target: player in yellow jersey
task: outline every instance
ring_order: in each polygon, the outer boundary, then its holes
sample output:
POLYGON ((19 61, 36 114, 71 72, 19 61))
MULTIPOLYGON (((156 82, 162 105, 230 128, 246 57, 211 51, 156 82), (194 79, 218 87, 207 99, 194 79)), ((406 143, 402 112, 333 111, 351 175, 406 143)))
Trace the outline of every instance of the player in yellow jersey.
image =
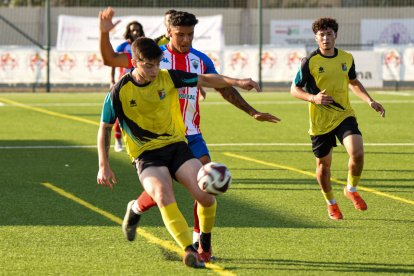
POLYGON ((176 10, 172 9, 170 9, 164 13, 164 22, 163 22, 166 29, 166 33, 154 39, 156 43, 160 46, 167 44, 170 42, 170 37, 167 30, 169 27, 169 23, 170 17, 172 14, 176 12, 176 10))
POLYGON ((348 87, 360 98, 383 117, 385 116, 385 110, 381 104, 373 100, 356 76, 355 65, 352 55, 342 50, 335 48, 335 41, 337 37, 338 25, 335 19, 329 18, 321 18, 313 22, 312 28, 315 35, 315 39, 318 44, 318 49, 302 60, 301 66, 291 86, 291 94, 295 97, 309 102, 310 128, 309 132, 312 142, 312 147, 316 160, 316 176, 327 204, 328 214, 331 219, 339 220, 343 218, 333 193, 330 178, 331 174, 330 170, 332 159, 333 147, 336 147, 336 137, 343 145, 349 155, 347 185, 344 189, 344 195, 353 202, 355 208, 362 211, 367 210, 367 205, 357 192, 357 187, 362 173, 364 162, 363 140, 362 135, 358 128, 355 112, 350 105, 348 87))
MULTIPOLYGON (((183 261, 188 266, 198 268, 206 266, 197 251, 192 245, 192 235, 189 230, 187 222, 178 208, 173 190, 173 178, 183 185, 198 203, 197 210, 201 231, 206 237, 211 237, 211 232, 215 222, 217 204, 214 196, 202 191, 197 182, 197 174, 202 165, 200 161, 194 157, 188 146, 185 134, 185 127, 181 115, 178 93, 178 88, 200 86, 219 88, 234 86, 249 90, 253 89, 260 90, 257 84, 250 79, 235 79, 215 74, 204 74, 200 75, 183 71, 160 69, 160 62, 163 52, 151 38, 138 38, 132 45, 132 56, 131 63, 135 68, 112 87, 105 99, 103 107, 97 141, 99 160, 99 169, 97 177, 98 184, 107 186, 111 189, 117 181, 116 177, 109 164, 109 152, 112 124, 118 119, 126 144, 126 149, 136 168, 140 182, 145 190, 155 201, 160 210, 162 218, 167 229, 185 253, 183 261)), ((203 241, 208 248, 212 241, 208 238, 203 241)), ((127 213, 133 215, 129 203, 127 213)))

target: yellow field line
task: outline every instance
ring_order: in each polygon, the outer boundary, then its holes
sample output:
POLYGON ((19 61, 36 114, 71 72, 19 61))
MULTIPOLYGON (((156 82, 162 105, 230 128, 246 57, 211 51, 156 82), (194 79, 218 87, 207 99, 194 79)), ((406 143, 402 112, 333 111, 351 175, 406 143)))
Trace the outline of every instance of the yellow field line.
POLYGON ((8 103, 9 104, 18 107, 38 112, 46 114, 52 116, 68 119, 76 121, 85 123, 99 126, 101 124, 98 122, 94 121, 75 116, 65 114, 51 111, 41 108, 31 106, 11 100, 2 98, 0 98, 0 102, 8 103))
MULTIPOLYGON (((272 167, 274 167, 291 171, 306 175, 313 177, 316 177, 316 175, 317 174, 306 171, 292 167, 273 163, 271 163, 240 155, 228 152, 224 152, 223 154, 227 156, 237 158, 243 160, 252 162, 272 167)), ((374 194, 392 199, 398 201, 414 205, 414 201, 406 199, 375 190, 375 189, 368 188, 359 185, 358 188, 361 190, 373 193, 374 194)), ((331 177, 331 181, 335 183, 346 185, 346 181, 342 181, 331 177)))
MULTIPOLYGON (((122 225, 122 219, 112 214, 93 205, 70 193, 48 182, 45 182, 40 184, 60 195, 77 203, 87 208, 116 223, 117 224, 122 225)), ((159 239, 141 228, 139 228, 137 234, 141 235, 150 242, 158 245, 168 250, 176 253, 181 256, 183 253, 181 249, 171 242, 159 239)), ((206 267, 220 275, 230 276, 235 274, 225 270, 225 268, 210 263, 206 263, 206 267)))

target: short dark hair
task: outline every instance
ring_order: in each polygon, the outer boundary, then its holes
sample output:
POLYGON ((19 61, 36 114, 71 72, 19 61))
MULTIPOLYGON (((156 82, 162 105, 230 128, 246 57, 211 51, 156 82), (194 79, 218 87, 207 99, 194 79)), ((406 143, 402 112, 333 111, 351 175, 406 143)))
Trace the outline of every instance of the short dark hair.
POLYGON ((194 26, 198 23, 198 19, 194 16, 196 15, 186 12, 182 11, 178 11, 170 15, 170 25, 173 26, 185 26, 187 27, 194 26))
POLYGON ((144 37, 145 35, 142 24, 137 21, 133 21, 129 23, 128 23, 126 27, 125 32, 123 36, 124 36, 125 40, 128 40, 132 38, 130 28, 133 25, 137 25, 140 30, 139 34, 137 35, 140 37, 144 37))
POLYGON ((338 28, 339 28, 337 21, 335 19, 327 17, 323 17, 325 18, 320 18, 314 21, 312 25, 312 29, 315 35, 318 31, 323 30, 325 30, 329 28, 330 28, 336 33, 338 32, 338 28))
POLYGON ((133 59, 138 60, 146 59, 147 60, 159 60, 162 58, 163 52, 153 39, 144 37, 139 37, 131 44, 132 56, 133 59))

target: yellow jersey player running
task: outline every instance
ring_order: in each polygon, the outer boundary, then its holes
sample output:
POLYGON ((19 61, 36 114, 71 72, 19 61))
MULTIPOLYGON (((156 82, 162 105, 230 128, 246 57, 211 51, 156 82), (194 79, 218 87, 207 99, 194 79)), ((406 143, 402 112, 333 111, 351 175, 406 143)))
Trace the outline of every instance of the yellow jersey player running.
MULTIPOLYGON (((109 164, 109 151, 112 125, 117 118, 126 142, 126 149, 135 166, 141 183, 146 192, 155 200, 160 211, 164 224, 174 239, 185 252, 183 260, 187 266, 198 268, 205 266, 198 252, 192 245, 192 236, 187 223, 177 205, 173 190, 173 178, 183 185, 198 203, 197 209, 201 232, 210 236, 215 222, 217 204, 214 196, 201 190, 197 182, 197 174, 202 165, 200 161, 194 157, 188 146, 185 134, 185 127, 181 116, 178 92, 178 88, 200 86, 216 88, 235 86, 249 90, 254 89, 259 90, 258 84, 250 79, 234 79, 214 74, 198 74, 174 70, 159 69, 163 52, 151 38, 138 38, 132 45, 132 64, 135 68, 112 87, 104 102, 98 136, 99 171, 97 177, 98 184, 107 186, 111 189, 116 182, 116 177, 109 164)), ((202 240, 210 246, 211 240, 202 240)), ((131 210, 129 204, 127 212, 131 210)))
POLYGON ((342 50, 335 48, 335 41, 337 37, 338 27, 336 20, 329 18, 320 18, 313 23, 312 28, 315 35, 315 39, 318 44, 318 49, 302 60, 301 66, 291 86, 291 94, 295 97, 309 102, 310 128, 309 132, 312 142, 312 147, 316 160, 316 176, 327 204, 328 214, 331 219, 340 220, 343 216, 335 199, 330 180, 331 173, 330 169, 332 160, 333 147, 336 147, 336 138, 343 144, 349 156, 348 167, 347 185, 344 189, 344 195, 353 202, 355 208, 362 211, 367 210, 367 205, 357 192, 357 187, 362 173, 364 162, 363 140, 357 122, 355 113, 350 104, 348 86, 361 99, 384 117, 385 111, 381 104, 373 100, 356 76, 355 65, 352 55, 342 50))

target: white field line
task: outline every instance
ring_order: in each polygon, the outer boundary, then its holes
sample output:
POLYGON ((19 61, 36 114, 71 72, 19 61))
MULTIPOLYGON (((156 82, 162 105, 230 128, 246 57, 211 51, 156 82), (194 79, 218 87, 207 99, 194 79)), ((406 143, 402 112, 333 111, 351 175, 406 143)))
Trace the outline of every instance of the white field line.
MULTIPOLYGON (((46 103, 30 104, 24 104, 28 106, 39 107, 83 107, 98 106, 102 106, 102 103, 46 103)), ((249 103, 253 105, 257 104, 270 105, 302 105, 307 103, 299 100, 294 100, 282 101, 273 100, 271 101, 249 101, 249 103)), ((383 100, 378 102, 382 104, 410 104, 414 103, 414 100, 383 100)), ((231 104, 223 100, 224 101, 200 102, 200 104, 205 105, 224 105, 231 104)), ((366 103, 358 100, 356 101, 351 101, 351 104, 366 104, 366 103)), ((0 102, 0 107, 13 106, 0 102)))
MULTIPOLYGON (((271 147, 288 146, 297 146, 299 147, 304 146, 309 147, 312 145, 309 143, 224 143, 222 144, 207 144, 208 147, 241 147, 267 146, 271 147)), ((0 149, 68 149, 91 148, 96 148, 96 145, 55 145, 51 146, 47 145, 37 145, 29 146, 31 145, 23 146, 16 145, 14 146, 0 146, 0 149)), ((386 146, 395 147, 409 147, 414 146, 414 143, 364 143, 364 146, 379 147, 388 147, 386 146)))

